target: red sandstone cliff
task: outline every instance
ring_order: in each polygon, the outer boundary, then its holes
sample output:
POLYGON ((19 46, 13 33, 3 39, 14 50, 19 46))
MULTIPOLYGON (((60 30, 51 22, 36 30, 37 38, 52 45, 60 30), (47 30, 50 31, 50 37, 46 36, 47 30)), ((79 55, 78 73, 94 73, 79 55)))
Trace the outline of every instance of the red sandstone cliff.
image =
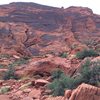
MULTIPOLYGON (((33 3, 24 3, 18 2, 20 3, 13 3, 6 5, 1 5, 0 8, 0 80, 0 100, 56 100, 99 100, 100 98, 100 89, 99 87, 95 87, 87 84, 83 84, 79 85, 76 89, 72 90, 66 90, 65 92, 65 96, 56 97, 52 97, 49 95, 47 95, 51 92, 46 89, 45 85, 51 82, 51 78, 50 76, 52 71, 59 68, 61 69, 67 74, 71 76, 77 77, 77 76, 82 63, 83 64, 87 58, 83 60, 84 61, 75 58, 73 54, 76 54, 76 52, 84 49, 85 48, 92 48, 98 51, 100 51, 100 16, 93 13, 91 9, 82 7, 73 7, 73 6, 65 9, 46 6, 41 5, 33 3), (2 80, 4 73, 8 70, 9 64, 13 64, 15 69, 15 74, 19 76, 21 80, 13 80, 15 79, 7 80, 2 80), (20 65, 15 65, 18 59, 20 63, 21 57, 19 56, 25 56, 21 58, 23 58, 28 56, 32 56, 33 57, 29 59, 27 63, 23 63, 23 60, 20 65), (67 58, 58 57, 59 53, 60 54, 64 52, 67 52, 68 56, 67 58), (1 57, 1 54, 11 54, 11 56, 9 57, 1 57), (7 91, 3 90, 5 89, 9 89, 7 91), (3 64, 3 69, 2 67, 3 64)), ((95 58, 88 58, 93 62, 98 61, 100 60, 100 56, 99 56, 95 58)))
POLYGON ((73 53, 83 48, 87 48, 86 42, 87 43, 91 41, 96 43, 93 46, 93 48, 98 48, 98 45, 97 45, 100 41, 100 16, 98 15, 93 14, 92 10, 88 8, 78 7, 70 7, 66 9, 50 7, 36 4, 34 3, 10 3, 12 4, 5 5, 1 5, 0 8, 0 53, 4 53, 6 52, 14 54, 18 53, 22 55, 35 55, 35 56, 44 54, 49 53, 58 53, 64 51, 70 52, 71 51, 73 53))

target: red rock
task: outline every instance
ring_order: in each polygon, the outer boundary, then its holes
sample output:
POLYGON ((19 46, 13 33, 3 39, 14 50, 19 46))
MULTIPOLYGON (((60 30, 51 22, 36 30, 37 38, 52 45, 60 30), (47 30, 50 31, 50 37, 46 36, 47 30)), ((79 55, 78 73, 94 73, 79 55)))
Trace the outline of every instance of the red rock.
POLYGON ((0 100, 10 100, 9 96, 7 95, 0 95, 0 100))
POLYGON ((82 7, 71 7, 64 9, 51 7, 47 7, 33 3, 33 7, 32 5, 31 7, 32 3, 13 3, 6 5, 4 5, 0 6, 0 17, 1 15, 0 24, 0 31, 1 29, 0 37, 1 41, 0 42, 0 52, 3 53, 7 52, 6 53, 14 55, 18 54, 19 55, 28 55, 26 56, 36 55, 34 56, 43 55, 48 53, 52 53, 58 56, 59 52, 65 52, 63 51, 70 52, 72 48, 71 46, 74 44, 78 44, 77 45, 74 49, 76 49, 74 52, 83 48, 86 48, 87 46, 83 44, 83 41, 86 40, 91 37, 97 39, 95 40, 99 40, 99 36, 100 36, 99 32, 100 28, 99 26, 100 20, 100 16, 98 15, 93 14, 92 10, 88 8, 82 7), (21 12, 21 9, 22 11, 24 7, 25 11, 21 12), (93 34, 90 33, 95 33, 95 38, 93 34), (41 24, 40 27, 37 23, 41 24), (27 15, 23 15, 24 12, 27 15), (47 15, 50 14, 50 16, 47 15), (31 17, 32 15, 33 17, 33 18, 31 17), (29 17, 26 16, 28 15, 29 17), (37 15, 37 20, 36 18, 37 15), (58 17, 61 16, 60 18, 58 17), (20 8, 19 6, 20 4, 20 8), (56 20, 55 18, 56 16, 56 20), (8 21, 9 19, 9 23, 8 21), (44 23, 45 21, 45 25, 44 23))
POLYGON ((100 56, 99 56, 97 57, 96 57, 90 61, 95 62, 100 61, 100 56))
POLYGON ((13 55, 14 58, 19 59, 20 59, 20 57, 16 55, 13 55))
POLYGON ((70 96, 71 96, 72 92, 71 90, 66 90, 65 93, 65 98, 64 96, 65 100, 69 100, 70 96))
POLYGON ((18 91, 15 93, 14 94, 14 95, 19 96, 22 94, 22 91, 18 90, 20 91, 18 91))
POLYGON ((56 96, 58 97, 49 97, 43 100, 64 100, 64 98, 60 96, 56 96))
POLYGON ((34 99, 30 97, 26 97, 24 98, 20 100, 32 100, 34 99))
POLYGON ((23 92, 26 93, 27 93, 31 92, 31 89, 24 89, 23 92))
POLYGON ((69 92, 65 93, 65 98, 69 100, 100 100, 100 88, 96 87, 86 84, 82 83, 84 84, 82 84, 76 88, 76 89, 72 91, 71 95, 68 95, 71 97, 66 98, 68 94, 68 93, 69 92))
POLYGON ((39 99, 41 96, 41 90, 39 89, 34 89, 29 93, 28 97, 34 98, 35 99, 39 99))
POLYGON ((38 86, 43 86, 47 84, 49 84, 49 82, 45 80, 41 79, 37 79, 39 80, 35 80, 35 85, 38 86))
POLYGON ((51 71, 52 73, 53 71, 58 69, 59 68, 63 70, 63 72, 64 70, 66 74, 72 75, 75 70, 77 69, 77 65, 73 66, 72 67, 71 61, 66 59, 67 58, 55 57, 46 57, 48 58, 39 59, 35 61, 33 60, 29 61, 31 62, 27 65, 28 66, 22 69, 24 70, 19 70, 15 73, 20 74, 17 76, 22 76, 20 75, 24 76, 31 75, 35 73, 35 74, 39 74, 39 73, 44 75, 42 76, 47 76, 44 74, 50 75, 51 71))
MULTIPOLYGON (((35 56, 39 56, 36 58, 34 57, 34 58, 30 60, 28 64, 22 65, 17 67, 17 69, 15 66, 16 73, 18 76, 23 77, 35 75, 39 75, 43 77, 47 77, 50 76, 51 72, 59 68, 65 72, 65 73, 70 75, 72 76, 77 72, 80 67, 80 63, 83 63, 78 60, 74 58, 76 53, 77 52, 89 47, 90 43, 93 49, 97 49, 99 48, 100 40, 100 16, 93 13, 91 9, 84 7, 70 7, 65 9, 52 7, 47 7, 33 3, 10 3, 12 4, 4 5, 0 6, 0 54, 8 54, 13 55, 14 59, 19 59, 22 55, 23 57, 30 56, 28 57, 35 56), (67 58, 56 57, 61 53, 64 53, 62 52, 66 52, 69 54, 67 58)), ((0 85, 11 86, 11 92, 9 92, 9 95, 12 95, 13 98, 16 98, 16 100, 20 100, 20 98, 26 99, 30 99, 31 100, 33 98, 40 99, 41 95, 41 90, 39 89, 34 89, 34 86, 31 85, 33 89, 32 91, 28 90, 23 91, 23 94, 18 88, 31 81, 32 82, 33 81, 29 79, 27 83, 27 81, 7 81, 0 84, 0 85), (29 96, 28 98, 28 94, 29 92, 29 96)), ((97 91, 96 87, 89 86, 91 85, 82 84, 76 89, 72 91, 72 94, 69 90, 68 92, 64 94, 70 99, 68 100, 89 100, 89 99, 93 100, 98 100, 99 98, 99 88, 97 91)), ((8 64, 12 63, 13 60, 7 59, 1 59, 0 57, 0 64, 3 64, 8 66, 8 64)), ((37 84, 41 86, 47 84, 48 82, 43 80, 39 80, 34 84, 38 85, 37 84)), ((50 100, 62 100, 63 97, 51 97, 47 99, 50 100)), ((0 69, 0 78, 2 77, 4 73, 8 69, 0 69)), ((94 58, 96 59, 90 58, 94 61, 98 61, 96 60, 100 58, 94 58)), ((29 87, 26 87, 26 89, 29 88, 29 87)))
POLYGON ((0 86, 2 86, 4 81, 5 80, 0 80, 0 86))

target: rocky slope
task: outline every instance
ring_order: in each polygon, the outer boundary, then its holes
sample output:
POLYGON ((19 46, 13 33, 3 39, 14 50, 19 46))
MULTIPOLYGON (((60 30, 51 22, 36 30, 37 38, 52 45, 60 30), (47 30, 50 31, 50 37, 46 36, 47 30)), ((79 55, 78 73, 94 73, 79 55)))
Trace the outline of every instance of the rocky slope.
POLYGON ((91 41, 92 43, 92 47, 96 49, 98 49, 100 46, 98 45, 100 41, 100 16, 98 15, 93 14, 92 10, 88 8, 78 7, 70 7, 66 9, 60 8, 56 8, 40 5, 33 3, 12 3, 8 5, 4 5, 0 6, 0 52, 3 53, 9 53, 14 54, 18 53, 22 55, 35 55, 33 56, 43 55, 48 53, 52 53, 57 54, 64 51, 71 53, 71 50, 73 54, 75 50, 80 50, 84 48, 87 48, 87 44, 91 46, 91 41))
POLYGON ((99 68, 100 66, 100 56, 96 57, 92 57, 81 60, 76 58, 75 54, 79 51, 90 48, 95 50, 100 53, 100 16, 93 13, 91 9, 83 7, 70 7, 65 9, 63 8, 58 8, 40 5, 39 4, 18 2, 19 3, 13 3, 6 5, 1 5, 0 8, 0 100, 100 100, 100 81, 98 87, 97 87, 83 83, 79 85, 76 89, 70 90, 66 90, 64 96, 51 97, 50 90, 47 89, 46 85, 52 82, 51 75, 52 71, 57 69, 61 69, 65 74, 75 78, 79 76, 79 72, 82 64, 88 59, 92 62, 99 62, 99 68), (7 72, 10 67, 14 67, 14 71, 16 75, 21 79, 15 81, 11 75, 10 80, 4 80, 5 72, 7 72))

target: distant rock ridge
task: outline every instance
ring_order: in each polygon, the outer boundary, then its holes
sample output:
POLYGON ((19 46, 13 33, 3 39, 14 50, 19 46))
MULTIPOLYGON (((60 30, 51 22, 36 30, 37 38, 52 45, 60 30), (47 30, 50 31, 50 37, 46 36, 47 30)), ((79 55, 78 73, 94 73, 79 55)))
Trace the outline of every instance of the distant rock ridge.
POLYGON ((59 52, 63 52, 65 51, 70 53, 74 52, 79 51, 84 48, 88 48, 88 47, 85 42, 96 40, 96 46, 95 44, 93 48, 98 48, 97 44, 99 43, 100 39, 100 16, 95 14, 93 14, 92 10, 86 7, 75 7, 73 6, 65 9, 63 8, 59 8, 41 5, 34 3, 29 3, 20 2, 16 3, 11 3, 7 5, 1 5, 0 8, 0 53, 4 53, 25 55, 31 55, 35 56, 42 55, 49 53, 54 53, 58 54, 59 52))

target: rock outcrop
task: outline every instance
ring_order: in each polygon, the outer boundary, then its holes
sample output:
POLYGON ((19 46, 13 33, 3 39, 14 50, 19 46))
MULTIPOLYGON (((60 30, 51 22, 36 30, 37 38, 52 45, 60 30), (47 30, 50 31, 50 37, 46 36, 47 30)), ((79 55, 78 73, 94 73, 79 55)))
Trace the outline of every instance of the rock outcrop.
POLYGON ((97 48, 99 47, 97 45, 100 41, 100 16, 93 13, 91 9, 82 7, 70 7, 66 9, 50 7, 37 4, 33 3, 26 3, 21 2, 17 3, 13 3, 6 5, 4 5, 0 6, 0 53, 18 54, 27 56, 35 55, 33 56, 43 55, 48 53, 52 53, 56 54, 60 52, 65 52, 63 51, 69 52, 74 50, 75 52, 87 47, 86 43, 90 42, 88 41, 96 42, 96 44, 92 47, 97 48))
MULTIPOLYGON (((0 100, 100 100, 100 88, 89 85, 84 83, 80 85, 74 90, 65 90, 65 96, 61 96, 53 97, 51 95, 51 90, 47 89, 47 84, 52 82, 51 74, 54 70, 59 69, 63 70, 65 74, 67 74, 75 79, 79 75, 79 71, 82 64, 88 59, 80 60, 76 58, 76 52, 80 51, 84 49, 88 49, 91 48, 95 50, 100 51, 100 16, 93 13, 91 9, 84 7, 70 7, 65 9, 63 8, 58 8, 52 7, 31 3, 18 2, 16 3, 12 3, 5 5, 0 5, 0 100), (11 75, 9 80, 3 80, 6 73, 4 73, 8 71, 11 70, 11 75), (18 76, 19 80, 12 79, 12 70, 14 74, 18 76), (11 66, 13 70, 10 69, 11 66)), ((91 57, 89 58, 91 62, 95 62, 100 60, 100 56, 96 57, 91 57)))
POLYGON ((79 86, 74 90, 72 92, 67 90, 66 92, 65 90, 65 100, 100 100, 100 88, 99 88, 89 85, 82 83, 84 84, 82 84, 79 86))
POLYGON ((49 55, 48 57, 35 59, 34 58, 30 60, 30 61, 27 65, 23 67, 23 65, 17 68, 16 69, 16 74, 19 76, 25 76, 34 74, 35 75, 40 75, 45 76, 45 75, 49 76, 54 70, 60 69, 64 71, 65 73, 70 75, 71 76, 76 72, 79 66, 78 67, 79 63, 77 60, 73 61, 72 59, 72 61, 68 59, 59 57, 55 57, 51 55, 51 56, 49 55), (24 70, 21 70, 22 69, 24 70))

